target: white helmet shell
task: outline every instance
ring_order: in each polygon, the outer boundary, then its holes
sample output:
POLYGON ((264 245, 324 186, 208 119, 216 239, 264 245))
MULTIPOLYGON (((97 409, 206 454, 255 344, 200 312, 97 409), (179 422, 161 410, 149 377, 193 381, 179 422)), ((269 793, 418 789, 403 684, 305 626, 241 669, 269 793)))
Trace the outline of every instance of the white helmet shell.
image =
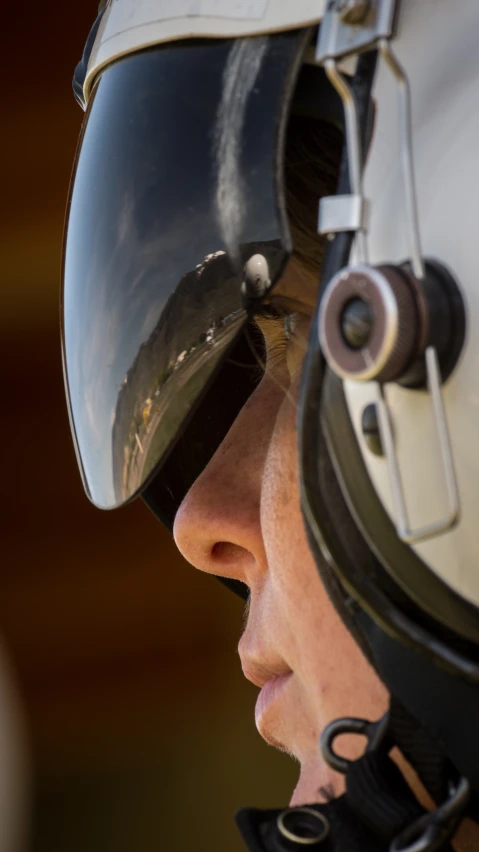
MULTIPOLYGON (((467 337, 459 363, 442 389, 460 498, 460 520, 456 529, 412 546, 420 557, 450 587, 471 602, 479 606, 479 542, 477 525, 479 516, 479 365, 478 342, 479 320, 479 288, 477 282, 477 239, 479 180, 476 143, 479 137, 479 56, 476 45, 479 28, 479 3, 469 0, 458 6, 434 0, 401 0, 398 35, 392 46, 409 79, 412 98, 413 148, 423 257, 437 259, 452 271, 464 297, 467 321, 467 337)), ((377 105, 375 130, 364 178, 364 193, 371 203, 369 242, 369 261, 374 264, 403 262, 411 256, 399 141, 397 88, 389 69, 380 62, 373 94, 377 105)), ((391 384, 385 386, 411 528, 417 528, 447 515, 447 494, 430 395, 391 384)), ((379 387, 376 383, 344 382, 349 411, 369 475, 393 522, 397 522, 386 460, 370 453, 361 429, 361 415, 366 405, 379 399, 379 387)))
POLYGON ((123 55, 160 43, 189 38, 231 38, 283 31, 304 27, 320 22, 324 14, 325 0, 297 0, 293 3, 289 0, 117 0, 108 4, 91 54, 85 84, 85 94, 87 99, 95 76, 101 68, 123 55))

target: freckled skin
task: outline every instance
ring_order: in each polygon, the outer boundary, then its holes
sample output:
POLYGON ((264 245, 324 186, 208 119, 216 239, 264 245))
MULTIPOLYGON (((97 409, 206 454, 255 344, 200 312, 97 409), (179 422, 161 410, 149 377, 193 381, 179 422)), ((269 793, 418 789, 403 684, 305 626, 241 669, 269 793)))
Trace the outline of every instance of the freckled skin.
MULTIPOLYGON (((301 763, 300 777, 291 802, 295 804, 319 800, 318 788, 332 786, 336 795, 343 790, 343 778, 328 768, 319 755, 317 743, 321 731, 331 719, 350 714, 377 720, 387 708, 387 693, 334 610, 323 587, 307 543, 300 510, 295 418, 299 380, 291 382, 290 372, 284 367, 265 377, 239 415, 220 448, 187 495, 180 508, 175 523, 175 539, 184 556, 200 570, 239 579, 249 585, 251 598, 246 629, 240 643, 240 655, 284 661, 294 674, 278 703, 268 708, 256 723, 261 734, 270 742, 292 753, 301 763)), ((340 745, 341 752, 350 758, 357 756, 365 745, 358 738, 344 737, 340 745)))

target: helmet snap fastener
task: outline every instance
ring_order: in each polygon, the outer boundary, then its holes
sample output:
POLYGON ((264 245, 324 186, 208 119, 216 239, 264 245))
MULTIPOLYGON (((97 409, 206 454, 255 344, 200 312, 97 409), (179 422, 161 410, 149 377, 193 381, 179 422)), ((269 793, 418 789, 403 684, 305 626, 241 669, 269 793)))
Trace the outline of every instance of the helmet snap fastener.
POLYGON ((247 262, 244 268, 242 288, 242 293, 247 299, 256 300, 261 298, 265 295, 271 284, 268 262, 264 256, 260 254, 254 254, 247 262))
POLYGON ((362 299, 358 298, 352 298, 344 307, 341 318, 341 330, 345 341, 350 348, 355 349, 362 349, 367 343, 371 334, 374 320, 372 311, 370 305, 362 299))
POLYGON ((425 353, 428 347, 436 348, 442 381, 446 380, 457 362, 464 341, 465 319, 464 305, 458 286, 450 273, 436 261, 425 260, 425 278, 420 280, 415 277, 409 264, 373 266, 365 264, 344 268, 332 278, 322 299, 319 323, 319 334, 322 350, 330 368, 339 378, 359 381, 396 382, 408 388, 425 388, 427 384, 425 353))
POLYGON ((393 380, 401 376, 416 355, 420 333, 420 319, 415 297, 406 277, 393 267, 372 267, 363 265, 342 270, 331 280, 323 299, 320 318, 320 340, 328 364, 335 373, 345 379, 387 381, 393 380))

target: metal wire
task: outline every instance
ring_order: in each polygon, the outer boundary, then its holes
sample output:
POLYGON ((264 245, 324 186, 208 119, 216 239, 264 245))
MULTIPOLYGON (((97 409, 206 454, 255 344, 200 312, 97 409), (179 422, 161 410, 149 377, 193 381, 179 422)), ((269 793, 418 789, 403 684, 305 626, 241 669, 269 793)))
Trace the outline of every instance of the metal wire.
POLYGON ((460 511, 459 496, 449 435, 441 388, 441 378, 435 347, 428 347, 426 351, 426 365, 429 391, 431 396, 440 448, 449 505, 446 517, 440 520, 416 529, 410 529, 396 449, 385 393, 384 386, 381 386, 381 397, 377 404, 380 433, 388 463, 391 488, 397 518, 396 529, 401 540, 409 544, 416 543, 440 535, 449 530, 457 524, 460 511))
MULTIPOLYGON (((347 148, 350 185, 352 194, 361 197, 363 193, 362 188, 362 150, 358 116, 355 99, 351 88, 346 81, 344 77, 338 70, 335 59, 327 59, 324 64, 328 78, 340 96, 344 107, 345 115, 347 148)), ((367 240, 365 231, 361 229, 356 232, 356 245, 359 263, 367 263, 367 240)))
POLYGON ((399 102, 399 115, 401 146, 401 155, 404 178, 409 235, 412 267, 414 274, 419 281, 425 278, 425 272, 421 249, 420 235, 413 151, 412 134, 411 99, 409 81, 402 67, 392 51, 390 44, 386 39, 381 39, 378 44, 381 55, 392 72, 398 84, 399 102))

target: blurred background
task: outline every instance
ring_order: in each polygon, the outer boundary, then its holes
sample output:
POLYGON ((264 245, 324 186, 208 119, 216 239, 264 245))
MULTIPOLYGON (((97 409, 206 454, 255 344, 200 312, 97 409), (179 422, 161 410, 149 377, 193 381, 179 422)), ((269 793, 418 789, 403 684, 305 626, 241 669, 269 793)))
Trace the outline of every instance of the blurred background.
POLYGON ((2 482, 0 568, 0 852, 106 852, 148 852, 160 849, 234 852, 244 848, 232 821, 239 805, 278 806, 288 802, 297 772, 291 760, 265 745, 254 728, 253 711, 257 690, 243 680, 236 649, 243 616, 242 603, 213 579, 199 574, 179 558, 169 537, 140 501, 111 514, 97 511, 84 496, 72 447, 62 385, 58 308, 63 220, 70 173, 82 117, 71 93, 71 77, 97 9, 96 3, 31 2, 10 4, 3 13, 2 171, 1 240, 2 275, 0 349, 2 482))

